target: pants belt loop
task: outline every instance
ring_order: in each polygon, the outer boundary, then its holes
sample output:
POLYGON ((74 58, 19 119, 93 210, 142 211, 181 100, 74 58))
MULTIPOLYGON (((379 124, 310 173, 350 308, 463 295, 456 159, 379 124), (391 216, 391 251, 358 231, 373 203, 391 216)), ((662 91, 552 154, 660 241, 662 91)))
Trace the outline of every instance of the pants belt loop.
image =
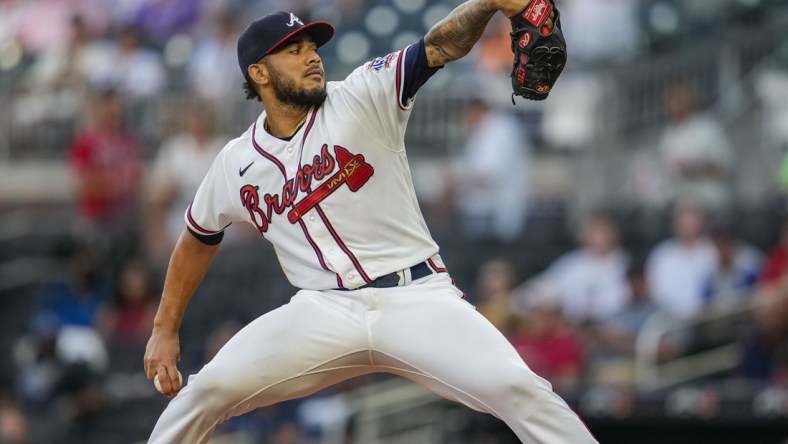
POLYGON ((400 285, 409 285, 412 281, 412 277, 410 268, 406 268, 400 272, 402 277, 402 284, 400 285))

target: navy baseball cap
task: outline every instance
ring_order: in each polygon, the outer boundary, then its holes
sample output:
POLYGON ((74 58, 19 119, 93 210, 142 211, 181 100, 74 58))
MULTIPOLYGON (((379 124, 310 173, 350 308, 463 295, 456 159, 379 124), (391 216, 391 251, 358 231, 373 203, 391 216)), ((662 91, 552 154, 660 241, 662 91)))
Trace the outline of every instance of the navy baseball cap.
POLYGON ((248 80, 247 70, 250 65, 257 63, 260 59, 274 51, 286 41, 299 33, 304 32, 311 36, 319 48, 331 39, 334 33, 334 28, 330 23, 322 21, 311 22, 305 25, 295 14, 285 11, 278 11, 266 15, 255 20, 245 29, 239 38, 237 49, 239 65, 244 77, 248 80))

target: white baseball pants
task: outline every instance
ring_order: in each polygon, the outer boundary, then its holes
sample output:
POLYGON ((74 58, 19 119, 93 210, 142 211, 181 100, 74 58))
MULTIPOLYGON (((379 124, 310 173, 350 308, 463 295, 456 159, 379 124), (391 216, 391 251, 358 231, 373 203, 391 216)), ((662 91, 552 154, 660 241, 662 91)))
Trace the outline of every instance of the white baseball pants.
POLYGON ((387 372, 399 375, 423 385, 438 395, 500 418, 527 444, 583 444, 596 442, 582 422, 552 390, 551 385, 528 368, 506 338, 465 300, 446 274, 433 274, 405 286, 389 288, 368 288, 350 291, 299 291, 289 303, 258 318, 238 332, 198 374, 189 377, 188 383, 162 413, 148 442, 156 444, 206 443, 217 424, 231 417, 282 401, 308 395, 337 382, 372 372, 387 372))

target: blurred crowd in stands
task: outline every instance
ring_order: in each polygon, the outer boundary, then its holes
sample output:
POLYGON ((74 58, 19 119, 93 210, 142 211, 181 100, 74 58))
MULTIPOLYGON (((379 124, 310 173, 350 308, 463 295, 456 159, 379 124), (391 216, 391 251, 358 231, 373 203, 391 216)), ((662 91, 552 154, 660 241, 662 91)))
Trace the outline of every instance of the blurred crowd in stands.
MULTIPOLYGON (((487 263, 479 269, 476 292, 479 310, 510 337, 525 361, 561 389, 588 383, 634 384, 634 357, 638 333, 652 314, 661 312, 676 320, 687 320, 741 306, 753 305, 752 324, 745 332, 729 332, 739 336, 741 349, 737 365, 724 376, 784 385, 788 371, 788 302, 785 276, 786 232, 788 225, 784 224, 779 242, 766 254, 744 241, 730 227, 709 225, 703 209, 693 203, 681 203, 674 208, 671 235, 658 243, 643 257, 632 256, 619 244, 617 223, 606 213, 593 213, 580 224, 577 247, 562 255, 543 271, 521 283, 511 262, 498 259, 487 263)), ((669 360, 694 347, 704 347, 699 337, 667 338, 660 352, 659 360, 669 360)))
MULTIPOLYGON (((59 251, 68 267, 62 278, 36 287, 26 330, 14 332, 11 360, 0 374, 0 444, 96 442, 96 421, 120 403, 153 399, 164 405, 142 374, 142 355, 156 309, 169 254, 183 228, 183 213, 218 150, 259 111, 239 115, 229 104, 241 101, 241 79, 236 60, 236 37, 250 19, 276 8, 292 9, 305 20, 327 18, 341 26, 324 56, 329 72, 344 75, 358 53, 370 57, 412 42, 460 1, 388 0, 209 1, 179 0, 0 0, 0 85, 9 105, 0 114, 8 147, 5 159, 62 159, 74 179, 73 220, 61 221, 73 239, 59 251), (377 35, 380 21, 395 21, 400 34, 377 35)), ((427 219, 444 250, 444 258, 477 309, 507 336, 529 366, 564 392, 595 384, 636 385, 635 357, 640 331, 658 312, 680 326, 699 317, 743 309, 744 327, 712 334, 698 328, 667 335, 658 347, 657 362, 665 362, 724 343, 736 344, 736 365, 710 377, 748 380, 785 387, 788 380, 788 221, 768 224, 757 246, 740 231, 730 187, 736 152, 720 123, 702 107, 695 85, 681 81, 663 85, 666 121, 651 149, 658 163, 633 179, 634 192, 652 211, 643 217, 667 221, 657 235, 639 239, 631 233, 635 222, 608 206, 584 213, 579 221, 537 207, 531 183, 533 151, 540 146, 576 147, 587 143, 588 120, 570 118, 593 104, 593 75, 566 81, 567 94, 546 105, 537 129, 528 115, 503 108, 511 63, 507 20, 495 20, 457 81, 486 87, 470 91, 459 120, 465 142, 441 171, 439 191, 423 198, 427 219), (564 120, 554 123, 549 107, 564 106, 564 120), (563 240, 552 245, 541 220, 563 240)), ((667 53, 692 39, 717 35, 724 27, 746 26, 785 6, 779 1, 732 1, 696 2, 604 0, 558 0, 573 58, 567 74, 632 63, 645 54, 667 53)), ((246 322, 283 302, 292 291, 254 231, 233 226, 223 244, 227 255, 216 258, 220 271, 207 276, 202 301, 186 315, 182 367, 184 375, 195 372, 246 322), (230 309, 235 292, 246 295, 230 309)), ((349 407, 341 394, 363 382, 350 382, 313 397, 264 409, 227 422, 219 431, 241 434, 253 442, 287 443, 308 442, 347 426, 349 407)), ((128 428, 129 438, 141 441, 158 412, 153 410, 137 430, 128 428)), ((774 86, 788 78, 788 68, 769 77, 774 86)), ((773 105, 775 120, 785 116, 785 101, 773 105)), ((776 120, 772 127, 785 129, 785 120, 776 120)))

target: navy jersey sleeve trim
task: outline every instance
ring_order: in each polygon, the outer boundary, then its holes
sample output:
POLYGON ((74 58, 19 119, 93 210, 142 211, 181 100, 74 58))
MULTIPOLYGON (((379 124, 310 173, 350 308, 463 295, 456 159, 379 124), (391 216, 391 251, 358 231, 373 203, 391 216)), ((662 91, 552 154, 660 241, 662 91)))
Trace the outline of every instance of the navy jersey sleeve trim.
MULTIPOLYGON (((407 102, 412 99, 429 78, 442 68, 442 66, 433 68, 428 67, 425 44, 422 38, 421 40, 407 48, 404 52, 403 73, 403 84, 401 98, 403 102, 407 102)), ((400 105, 406 105, 406 103, 400 105)))
POLYGON ((204 244, 209 246, 218 245, 222 240, 224 236, 224 231, 213 234, 208 235, 199 233, 195 231, 190 227, 187 226, 187 229, 191 235, 192 235, 199 241, 204 244))

